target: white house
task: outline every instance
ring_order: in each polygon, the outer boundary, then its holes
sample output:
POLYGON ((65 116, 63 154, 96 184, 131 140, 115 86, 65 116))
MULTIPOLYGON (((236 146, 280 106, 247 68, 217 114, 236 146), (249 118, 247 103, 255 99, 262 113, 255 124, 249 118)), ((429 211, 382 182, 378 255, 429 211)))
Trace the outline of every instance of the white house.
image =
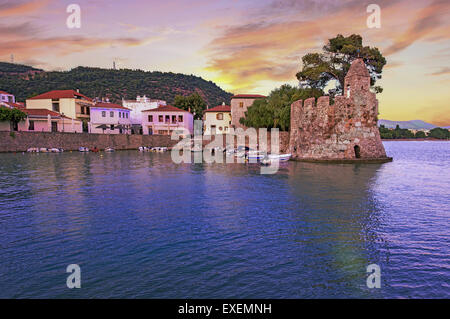
POLYGON ((15 96, 12 94, 8 93, 4 91, 0 91, 0 102, 11 103, 15 103, 15 96))
POLYGON ((228 106, 225 104, 208 109, 204 111, 204 135, 226 134, 230 132, 232 118, 231 117, 231 106, 228 106))
POLYGON ((128 100, 122 99, 122 105, 130 110, 130 115, 131 123, 136 133, 142 133, 142 111, 151 109, 155 109, 162 105, 166 105, 166 101, 154 99, 149 98, 145 96, 137 96, 136 100, 128 100))
POLYGON ((131 134, 131 119, 130 114, 131 110, 127 108, 117 104, 101 102, 96 104, 90 108, 90 121, 89 125, 90 129, 90 133, 107 134, 131 134))

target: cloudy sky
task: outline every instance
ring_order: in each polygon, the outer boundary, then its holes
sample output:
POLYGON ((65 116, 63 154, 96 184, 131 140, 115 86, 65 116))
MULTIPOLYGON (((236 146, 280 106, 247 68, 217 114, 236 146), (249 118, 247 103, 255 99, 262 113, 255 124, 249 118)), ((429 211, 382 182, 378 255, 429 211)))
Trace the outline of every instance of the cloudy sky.
POLYGON ((20 0, 8 1, 0 0, 0 61, 9 61, 12 53, 16 62, 28 64, 48 70, 67 70, 80 65, 111 68, 114 60, 118 67, 168 71, 199 75, 213 81, 226 90, 235 93, 254 93, 265 94, 284 83, 296 84, 295 73, 301 69, 301 57, 306 53, 319 51, 327 39, 340 33, 346 35, 357 33, 362 35, 366 45, 378 47, 388 60, 380 83, 385 91, 379 95, 381 118, 393 120, 421 119, 439 125, 450 125, 450 0, 418 0, 414 1, 384 0, 174 0, 38 0, 34 1, 20 0), (69 29, 65 23, 69 15, 66 11, 68 4, 77 3, 81 8, 81 29, 69 29), (370 14, 365 10, 371 2, 381 7, 381 28, 368 28, 366 21, 370 14))

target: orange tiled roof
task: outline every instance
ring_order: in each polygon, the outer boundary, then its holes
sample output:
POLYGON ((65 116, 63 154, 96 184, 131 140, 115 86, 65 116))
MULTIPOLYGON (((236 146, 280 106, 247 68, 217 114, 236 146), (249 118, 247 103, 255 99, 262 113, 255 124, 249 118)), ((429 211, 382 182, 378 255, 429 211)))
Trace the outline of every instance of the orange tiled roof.
POLYGON ((158 108, 141 111, 144 112, 184 112, 189 113, 189 112, 178 108, 170 105, 161 105, 163 106, 159 106, 158 108))
POLYGON ((231 112, 231 106, 224 105, 220 105, 206 110, 203 112, 231 112))
POLYGON ((52 118, 60 118, 61 116, 61 114, 56 112, 45 109, 21 109, 21 111, 22 111, 28 115, 30 117, 48 117, 49 114, 52 118))
POLYGON ((256 99, 261 98, 265 98, 267 97, 263 95, 249 94, 237 94, 239 95, 235 95, 231 98, 234 99, 241 98, 239 99, 246 98, 256 99))
POLYGON ((90 101, 92 101, 93 100, 84 95, 74 90, 54 90, 36 96, 29 99, 31 100, 46 99, 53 99, 70 98, 81 97, 90 101))

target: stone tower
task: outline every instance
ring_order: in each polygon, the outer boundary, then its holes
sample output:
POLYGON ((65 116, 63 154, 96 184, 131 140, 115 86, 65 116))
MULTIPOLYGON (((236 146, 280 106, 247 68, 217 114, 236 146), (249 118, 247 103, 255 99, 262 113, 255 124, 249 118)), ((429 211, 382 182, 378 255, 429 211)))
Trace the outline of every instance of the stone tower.
POLYGON ((378 101, 375 94, 370 91, 370 75, 362 59, 355 59, 352 64, 345 78, 342 96, 336 96, 334 103, 330 105, 329 96, 318 97, 317 104, 314 98, 294 102, 291 107, 290 151, 295 159, 302 160, 362 160, 389 161, 381 141, 377 125, 378 109, 378 101))

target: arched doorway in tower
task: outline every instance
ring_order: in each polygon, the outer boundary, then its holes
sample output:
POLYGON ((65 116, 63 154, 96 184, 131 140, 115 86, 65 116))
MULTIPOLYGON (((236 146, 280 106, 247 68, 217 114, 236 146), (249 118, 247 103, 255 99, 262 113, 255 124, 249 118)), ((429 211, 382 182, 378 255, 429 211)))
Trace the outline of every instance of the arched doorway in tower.
POLYGON ((355 158, 361 158, 360 151, 360 147, 357 145, 354 146, 355 158))

